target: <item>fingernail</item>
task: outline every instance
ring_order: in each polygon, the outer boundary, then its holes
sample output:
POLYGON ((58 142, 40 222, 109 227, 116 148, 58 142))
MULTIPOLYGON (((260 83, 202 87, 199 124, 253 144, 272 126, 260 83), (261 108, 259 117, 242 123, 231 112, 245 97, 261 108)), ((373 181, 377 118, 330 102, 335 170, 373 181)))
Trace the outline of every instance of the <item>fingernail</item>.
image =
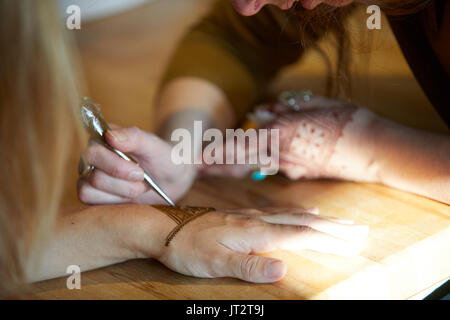
POLYGON ((285 266, 283 262, 278 260, 274 260, 265 264, 264 273, 265 277, 272 279, 277 278, 279 278, 284 275, 285 271, 285 266))
POLYGON ((112 136, 114 140, 119 141, 121 142, 126 140, 126 136, 120 132, 118 131, 108 131, 111 136, 112 136))
POLYGON ((142 171, 141 171, 135 170, 137 171, 132 171, 129 176, 130 180, 133 180, 140 181, 144 179, 144 175, 142 171))

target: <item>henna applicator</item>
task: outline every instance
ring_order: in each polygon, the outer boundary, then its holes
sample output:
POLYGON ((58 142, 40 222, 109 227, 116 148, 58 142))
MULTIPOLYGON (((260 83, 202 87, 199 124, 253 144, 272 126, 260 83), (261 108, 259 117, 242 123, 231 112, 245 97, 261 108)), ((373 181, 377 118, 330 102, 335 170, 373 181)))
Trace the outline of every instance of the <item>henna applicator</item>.
MULTIPOLYGON (((84 97, 82 102, 81 109, 81 113, 83 122, 88 130, 91 137, 95 139, 123 159, 129 161, 139 164, 133 157, 114 148, 109 145, 105 139, 104 135, 110 128, 106 121, 104 119, 100 111, 100 109, 93 100, 87 97, 84 97)), ((144 180, 168 203, 172 206, 174 206, 173 202, 162 190, 155 182, 148 173, 144 171, 144 180)))

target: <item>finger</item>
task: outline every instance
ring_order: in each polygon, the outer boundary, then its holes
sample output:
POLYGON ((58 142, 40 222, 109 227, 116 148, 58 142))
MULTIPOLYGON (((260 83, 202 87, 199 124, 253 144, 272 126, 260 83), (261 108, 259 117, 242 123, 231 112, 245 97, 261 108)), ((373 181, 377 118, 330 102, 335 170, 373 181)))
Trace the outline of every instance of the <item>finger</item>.
POLYGON ((122 129, 122 127, 116 124, 112 123, 108 123, 111 130, 117 130, 122 129))
POLYGON ((263 103, 265 104, 261 104, 254 107, 254 112, 271 112, 272 110, 272 104, 268 103, 263 103))
POLYGON ((313 96, 310 100, 306 101, 302 100, 298 102, 298 104, 301 108, 301 110, 308 110, 319 109, 328 108, 345 107, 350 105, 350 103, 341 100, 331 99, 325 97, 319 96, 313 96))
POLYGON ((136 127, 130 127, 117 130, 113 130, 106 132, 105 137, 106 141, 113 147, 123 152, 131 153, 137 156, 148 157, 148 152, 151 150, 156 150, 160 151, 159 148, 166 147, 162 140, 156 136, 152 134, 146 132, 136 127))
POLYGON ((259 207, 245 208, 228 209, 231 211, 243 214, 254 215, 261 215, 265 213, 271 213, 278 214, 276 213, 295 212, 301 213, 305 212, 314 211, 316 210, 316 208, 306 209, 302 208, 282 207, 272 207, 266 206, 268 207, 259 207))
POLYGON ((92 173, 88 178, 91 185, 95 188, 104 192, 118 196, 127 198, 132 199, 136 198, 149 190, 143 181, 141 182, 132 182, 125 180, 112 177, 108 175, 108 174, 97 168, 92 173))
POLYGON ((260 208, 261 211, 271 213, 277 214, 280 213, 288 213, 286 212, 295 213, 307 213, 317 215, 319 214, 319 210, 317 207, 305 208, 294 208, 274 207, 263 207, 265 208, 260 208))
POLYGON ((224 263, 224 275, 227 276, 240 279, 246 281, 256 283, 269 283, 279 281, 285 276, 287 268, 285 263, 281 260, 270 258, 252 255, 241 254, 230 251, 228 255, 228 263, 224 263))
POLYGON ((249 119, 257 125, 261 126, 262 125, 271 122, 275 119, 277 115, 272 105, 273 104, 263 104, 265 105, 260 105, 254 108, 253 112, 248 115, 249 119))
POLYGON ((238 208, 236 209, 228 209, 222 210, 222 212, 230 214, 236 214, 242 216, 243 219, 249 219, 249 217, 247 216, 256 217, 263 215, 264 213, 263 211, 256 208, 238 208))
POLYGON ((304 213, 283 213, 272 215, 262 216, 261 219, 267 222, 274 224, 294 225, 301 226, 306 226, 318 231, 346 240, 361 240, 367 237, 369 230, 368 226, 345 224, 312 214, 304 213))
POLYGON ((291 112, 293 111, 293 109, 287 106, 280 103, 275 103, 272 107, 273 112, 274 112, 278 114, 280 113, 291 112))
POLYGON ((277 246, 277 248, 294 251, 304 250, 307 249, 324 253, 328 253, 343 256, 354 256, 359 254, 363 250, 365 243, 363 240, 353 241, 348 241, 337 238, 325 233, 318 231, 306 226, 294 226, 279 225, 271 227, 278 231, 273 232, 271 241, 277 246))
POLYGON ((276 103, 265 104, 257 106, 254 110, 255 115, 261 115, 265 117, 264 113, 267 112, 274 114, 289 112, 293 110, 289 107, 285 105, 278 102, 274 102, 276 103))
POLYGON ((262 207, 258 208, 241 208, 235 209, 223 210, 223 212, 237 214, 241 214, 246 216, 259 217, 263 216, 268 213, 275 215, 281 213, 288 213, 297 214, 306 213, 316 215, 320 214, 318 208, 310 208, 306 209, 302 208, 294 208, 272 207, 262 207))
POLYGON ((98 143, 94 143, 88 147, 87 151, 85 156, 88 163, 101 170, 111 176, 116 178, 123 179, 131 181, 142 181, 144 178, 144 174, 143 169, 134 163, 129 161, 124 160, 110 150, 98 143))
POLYGON ((80 201, 86 204, 92 205, 109 204, 116 204, 129 203, 130 201, 129 199, 110 194, 97 189, 91 186, 89 182, 84 179, 79 179, 77 186, 78 197, 80 201))

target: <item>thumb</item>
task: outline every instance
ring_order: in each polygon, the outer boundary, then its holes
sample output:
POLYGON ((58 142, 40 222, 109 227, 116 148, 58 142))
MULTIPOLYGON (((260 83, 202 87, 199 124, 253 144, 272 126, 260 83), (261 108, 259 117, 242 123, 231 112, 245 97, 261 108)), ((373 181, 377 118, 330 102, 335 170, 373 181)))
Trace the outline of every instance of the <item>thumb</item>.
POLYGON ((230 257, 228 266, 229 270, 229 276, 250 282, 259 283, 268 283, 275 282, 283 278, 286 273, 286 266, 283 261, 276 259, 252 255, 232 253, 230 257))

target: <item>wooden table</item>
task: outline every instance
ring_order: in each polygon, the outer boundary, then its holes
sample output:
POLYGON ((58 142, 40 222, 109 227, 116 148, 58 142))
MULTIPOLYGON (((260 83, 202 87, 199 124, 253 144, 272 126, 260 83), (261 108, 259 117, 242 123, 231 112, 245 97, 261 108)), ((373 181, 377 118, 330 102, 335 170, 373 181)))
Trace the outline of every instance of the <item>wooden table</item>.
MULTIPOLYGON (((408 299, 450 276, 450 207, 434 201, 379 185, 329 181, 303 181, 295 182, 276 176, 261 182, 246 180, 219 179, 198 181, 183 200, 183 204, 214 206, 218 208, 230 208, 264 206, 317 206, 323 215, 355 220, 359 224, 368 224, 371 229, 366 248, 359 257, 347 258, 307 251, 296 254, 278 250, 268 255, 287 261, 288 273, 283 280, 274 284, 250 284, 234 279, 197 279, 176 274, 155 261, 149 260, 131 261, 82 274, 82 290, 70 290, 66 289, 66 278, 56 279, 35 284, 34 297, 45 299, 328 299, 363 298, 408 299)), ((208 9, 209 0, 166 0, 155 2, 127 13, 82 27, 76 34, 91 95, 103 105, 104 114, 109 121, 124 125, 136 125, 151 131, 152 103, 157 84, 172 50, 186 28, 208 9)), ((370 72, 370 90, 357 90, 360 94, 355 100, 394 120, 417 127, 444 132, 448 131, 427 101, 408 68, 387 26, 376 35, 370 72)), ((305 58, 307 62, 286 71, 274 85, 274 90, 297 87, 304 88, 306 83, 315 92, 320 92, 323 66, 319 58, 312 54, 305 58)), ((78 204, 75 193, 76 167, 79 152, 72 158, 73 174, 69 178, 63 204, 78 204)))
POLYGON ((270 177, 267 181, 259 182, 225 179, 199 180, 183 202, 196 205, 215 206, 219 208, 266 206, 288 206, 319 207, 323 215, 355 220, 357 224, 368 224, 371 229, 366 248, 360 256, 350 258, 304 251, 297 254, 279 250, 268 255, 287 261, 288 273, 284 279, 274 284, 250 284, 234 279, 197 279, 180 275, 167 269, 156 261, 148 260, 131 261, 82 274, 82 290, 67 290, 65 277, 37 284, 39 298, 54 299, 211 299, 328 299, 365 298, 406 299, 450 276, 450 211, 448 206, 437 202, 378 185, 326 181, 292 182, 280 177, 270 177))

